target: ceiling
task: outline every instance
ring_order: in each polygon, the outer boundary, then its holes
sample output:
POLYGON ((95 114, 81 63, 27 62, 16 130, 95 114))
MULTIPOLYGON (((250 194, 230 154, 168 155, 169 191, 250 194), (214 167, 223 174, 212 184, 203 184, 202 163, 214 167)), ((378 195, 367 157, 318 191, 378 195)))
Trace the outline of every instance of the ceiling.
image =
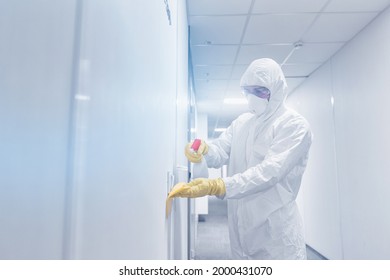
POLYGON ((240 114, 246 111, 246 104, 224 104, 223 99, 228 98, 242 98, 239 86, 239 81, 248 64, 255 59, 263 57, 269 57, 281 64, 288 84, 290 93, 369 23, 382 11, 389 6, 390 0, 234 0, 187 0, 189 26, 190 24, 190 44, 193 69, 195 94, 198 112, 208 114, 208 130, 209 138, 217 137, 220 132, 215 132, 215 128, 225 128, 240 114))

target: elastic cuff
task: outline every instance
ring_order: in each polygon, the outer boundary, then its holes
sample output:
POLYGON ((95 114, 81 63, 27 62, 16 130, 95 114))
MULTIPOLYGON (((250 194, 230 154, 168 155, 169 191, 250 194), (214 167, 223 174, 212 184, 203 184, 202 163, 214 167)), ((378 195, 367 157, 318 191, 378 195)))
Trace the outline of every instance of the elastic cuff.
POLYGON ((209 148, 206 142, 203 141, 205 146, 205 148, 203 152, 203 155, 206 155, 208 152, 209 148))
POLYGON ((229 198, 229 195, 233 185, 234 185, 234 181, 232 177, 224 177, 226 178, 222 178, 224 182, 225 186, 225 193, 224 198, 229 198))

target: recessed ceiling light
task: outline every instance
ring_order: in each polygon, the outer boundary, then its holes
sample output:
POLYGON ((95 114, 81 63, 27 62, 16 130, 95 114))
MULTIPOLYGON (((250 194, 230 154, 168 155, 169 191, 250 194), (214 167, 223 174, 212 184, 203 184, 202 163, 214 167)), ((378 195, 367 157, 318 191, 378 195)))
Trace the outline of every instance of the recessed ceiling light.
POLYGON ((88 101, 90 100, 90 96, 77 94, 76 96, 75 94, 75 99, 84 101, 88 101))

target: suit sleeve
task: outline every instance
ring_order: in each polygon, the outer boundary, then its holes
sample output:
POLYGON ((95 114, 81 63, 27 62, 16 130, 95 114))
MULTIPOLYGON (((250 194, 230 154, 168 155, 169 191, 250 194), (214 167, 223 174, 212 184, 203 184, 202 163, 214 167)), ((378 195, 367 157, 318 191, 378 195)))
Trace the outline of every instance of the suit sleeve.
POLYGON ((224 178, 226 189, 226 197, 231 199, 240 198, 260 192, 264 191, 276 185, 281 180, 297 165, 306 158, 312 141, 312 136, 307 123, 302 121, 292 120, 283 128, 276 135, 263 161, 259 164, 250 168, 244 172, 236 174, 231 177, 224 178))

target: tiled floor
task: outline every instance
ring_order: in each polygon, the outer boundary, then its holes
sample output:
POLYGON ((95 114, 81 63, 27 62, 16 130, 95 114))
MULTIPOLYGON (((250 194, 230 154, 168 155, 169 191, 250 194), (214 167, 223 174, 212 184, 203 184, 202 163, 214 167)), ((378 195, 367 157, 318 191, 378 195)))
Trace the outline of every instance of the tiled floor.
MULTIPOLYGON (((205 218, 205 222, 198 222, 198 227, 197 238, 195 248, 195 259, 202 260, 230 259, 230 254, 229 237, 227 223, 227 202, 210 196, 209 201, 209 214, 205 218)), ((308 260, 315 260, 326 259, 309 247, 307 247, 307 254, 308 260)))

